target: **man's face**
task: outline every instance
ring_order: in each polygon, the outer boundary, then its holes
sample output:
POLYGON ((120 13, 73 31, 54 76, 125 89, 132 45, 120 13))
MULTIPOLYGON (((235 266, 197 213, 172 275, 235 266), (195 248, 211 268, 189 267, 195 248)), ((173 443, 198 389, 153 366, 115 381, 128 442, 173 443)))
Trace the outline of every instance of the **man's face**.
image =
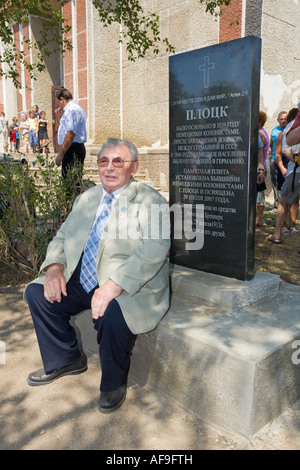
POLYGON ((280 114, 278 118, 279 126, 282 128, 286 127, 287 123, 287 113, 282 113, 284 114, 280 114))
POLYGON ((21 113, 20 117, 23 122, 24 120, 25 122, 26 118, 25 114, 21 113))
POLYGON ((67 102, 62 96, 60 99, 59 97, 58 103, 60 108, 64 108, 66 106, 67 102))
POLYGON ((111 194, 118 189, 122 187, 129 182, 130 178, 137 172, 139 164, 138 162, 131 162, 131 157, 129 148, 125 145, 119 145, 117 146, 109 146, 104 149, 98 159, 98 169, 101 181, 106 191, 111 194), (125 161, 123 168, 117 168, 112 165, 112 160, 117 158, 125 161), (108 165, 104 167, 99 166, 101 159, 105 159, 108 161, 108 165))

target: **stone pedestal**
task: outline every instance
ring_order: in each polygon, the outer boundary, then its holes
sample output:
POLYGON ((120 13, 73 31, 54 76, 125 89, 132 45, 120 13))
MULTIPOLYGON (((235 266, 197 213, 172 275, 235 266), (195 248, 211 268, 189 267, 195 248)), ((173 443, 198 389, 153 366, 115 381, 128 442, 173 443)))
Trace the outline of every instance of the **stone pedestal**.
MULTIPOLYGON (((128 386, 134 383, 147 386, 167 396, 173 401, 210 423, 250 439, 260 431, 300 397, 300 365, 294 364, 292 360, 294 339, 300 338, 299 304, 300 300, 300 287, 281 283, 279 276, 267 273, 257 272, 251 281, 239 281, 175 266, 172 273, 172 300, 170 309, 155 331, 138 336, 133 353, 128 386)), ((84 348, 91 352, 98 351, 89 311, 85 311, 75 319, 84 348)))

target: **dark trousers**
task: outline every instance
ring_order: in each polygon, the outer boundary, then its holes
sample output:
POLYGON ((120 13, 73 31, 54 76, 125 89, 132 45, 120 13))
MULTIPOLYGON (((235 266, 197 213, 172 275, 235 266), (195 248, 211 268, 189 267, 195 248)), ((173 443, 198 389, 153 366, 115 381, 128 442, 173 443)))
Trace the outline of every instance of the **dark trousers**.
MULTIPOLYGON (((45 299, 43 285, 33 283, 28 286, 26 292, 29 308, 33 319, 45 372, 49 373, 70 364, 78 359, 81 354, 74 328, 70 324, 70 317, 82 311, 91 307, 91 301, 94 291, 87 294, 79 283, 81 259, 74 273, 67 285, 68 296, 63 298, 61 302, 56 302, 52 304, 45 299)), ((106 392, 115 390, 121 386, 126 379, 129 368, 131 351, 136 337, 129 329, 125 321, 117 300, 113 300, 109 305, 103 317, 93 320, 94 326, 97 331, 97 336, 102 374, 100 390, 106 392)))
MULTIPOLYGON (((82 164, 83 166, 85 160, 86 152, 85 145, 82 143, 75 143, 73 142, 67 151, 64 155, 62 162, 62 178, 66 178, 68 172, 74 165, 75 161, 82 164)), ((81 179, 81 175, 80 174, 79 179, 81 179)))
POLYGON ((273 190, 274 196, 274 207, 278 208, 278 204, 280 199, 280 192, 278 188, 278 172, 280 172, 279 168, 275 160, 276 159, 270 159, 270 175, 271 185, 273 190))

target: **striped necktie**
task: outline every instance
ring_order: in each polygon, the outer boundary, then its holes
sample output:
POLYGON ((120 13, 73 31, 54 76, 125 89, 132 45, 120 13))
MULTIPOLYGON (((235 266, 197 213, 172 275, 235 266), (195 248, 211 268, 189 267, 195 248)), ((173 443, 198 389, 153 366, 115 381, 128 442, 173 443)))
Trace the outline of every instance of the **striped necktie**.
POLYGON ((114 198, 114 195, 107 194, 104 199, 104 206, 102 211, 100 215, 93 226, 91 230, 85 247, 83 256, 82 261, 80 277, 80 283, 88 294, 98 283, 96 267, 96 263, 97 255, 99 244, 103 230, 112 209, 112 202, 114 198))

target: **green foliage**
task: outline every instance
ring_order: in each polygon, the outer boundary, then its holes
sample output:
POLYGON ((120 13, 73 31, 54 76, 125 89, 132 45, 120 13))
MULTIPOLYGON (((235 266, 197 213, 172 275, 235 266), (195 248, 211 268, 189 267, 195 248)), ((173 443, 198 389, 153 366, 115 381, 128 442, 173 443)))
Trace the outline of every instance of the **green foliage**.
POLYGON ((215 1, 207 0, 199 0, 201 4, 202 3, 205 3, 206 5, 206 12, 208 12, 212 15, 215 16, 219 16, 220 14, 220 8, 223 6, 229 6, 231 2, 231 0, 213 0, 215 1))
MULTIPOLYGON (((71 41, 66 38, 72 26, 66 23, 62 10, 65 0, 1 0, 0 5, 0 40, 3 46, 0 61, 0 75, 11 78, 16 88, 20 88, 20 68, 21 64, 27 69, 32 79, 36 79, 36 73, 46 69, 45 58, 58 51, 62 53, 72 49, 71 41), (14 42, 14 38, 12 26, 16 24, 28 23, 30 17, 37 17, 40 21, 40 28, 39 35, 34 40, 24 39, 20 51, 14 42), (25 51, 35 49, 33 64, 27 61, 25 51)), ((133 62, 138 58, 143 58, 150 50, 155 55, 159 55, 162 44, 167 53, 174 53, 175 49, 167 37, 161 39, 160 30, 160 16, 154 12, 145 12, 141 4, 141 0, 123 0, 119 1, 113 0, 91 0, 99 15, 100 22, 106 27, 115 24, 121 25, 119 41, 126 45, 128 59, 133 62)), ((232 0, 198 0, 201 4, 205 3, 207 12, 214 16, 219 16, 221 6, 228 6, 232 0)))
MULTIPOLYGON (((134 61, 138 58, 143 58, 149 50, 153 50, 153 52, 156 56, 160 51, 159 46, 161 41, 160 34, 160 18, 156 13, 144 12, 139 0, 130 0, 117 2, 108 0, 104 1, 98 0, 94 0, 94 5, 98 12, 100 20, 105 27, 115 23, 122 25, 122 29, 120 33, 119 42, 125 43, 129 61, 134 61)), ((164 44, 167 52, 175 52, 175 48, 170 43, 167 37, 162 40, 164 44)))
MULTIPOLYGON (((94 0, 93 3, 98 12, 100 20, 105 28, 112 24, 116 23, 122 26, 120 33, 119 42, 125 43, 128 57, 129 60, 134 61, 138 58, 143 58, 151 49, 154 55, 160 54, 160 45, 163 44, 167 53, 174 53, 176 49, 172 45, 167 37, 161 40, 160 31, 160 18, 158 14, 154 12, 145 12, 142 7, 140 0, 125 0, 121 1, 109 0, 94 0)), ((198 0, 202 3, 205 3, 207 12, 214 16, 220 15, 220 6, 228 6, 232 0, 218 0, 214 1, 206 0, 198 0)))
POLYGON ((84 190, 84 183, 78 183, 83 170, 82 165, 75 165, 65 180, 61 177, 60 171, 53 161, 49 161, 47 156, 36 154, 36 160, 31 167, 26 164, 14 161, 11 157, 0 159, 0 197, 2 194, 2 205, 0 199, 0 260, 14 268, 20 269, 35 276, 45 256, 48 244, 66 218, 77 195, 84 190))
POLYGON ((67 49, 72 49, 71 43, 65 36, 70 31, 71 27, 65 23, 61 8, 64 2, 63 1, 41 0, 2 0, 0 6, 0 39, 2 44, 2 48, 0 74, 11 79, 16 88, 20 88, 20 68, 21 64, 27 69, 32 79, 36 79, 36 73, 46 69, 45 58, 58 51, 62 53, 67 49), (16 24, 28 23, 30 17, 38 18, 40 22, 40 28, 39 35, 32 40, 24 37, 20 51, 14 42, 14 36, 12 26, 16 24), (34 55, 35 59, 33 63, 26 61, 26 52, 34 49, 34 55))

